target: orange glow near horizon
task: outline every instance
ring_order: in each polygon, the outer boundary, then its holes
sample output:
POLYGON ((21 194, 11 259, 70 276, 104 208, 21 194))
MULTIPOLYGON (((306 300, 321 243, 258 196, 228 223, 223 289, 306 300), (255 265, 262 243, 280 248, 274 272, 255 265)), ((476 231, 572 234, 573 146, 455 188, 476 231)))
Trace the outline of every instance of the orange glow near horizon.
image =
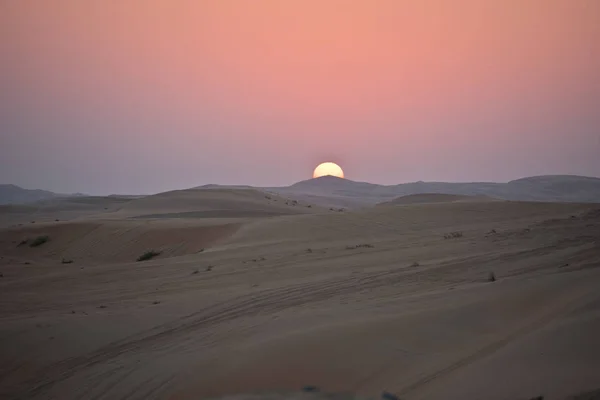
POLYGON ((325 162, 316 167, 313 173, 313 178, 317 178, 325 176, 334 176, 340 178, 344 178, 345 176, 343 171, 341 167, 335 163, 331 162, 325 162))

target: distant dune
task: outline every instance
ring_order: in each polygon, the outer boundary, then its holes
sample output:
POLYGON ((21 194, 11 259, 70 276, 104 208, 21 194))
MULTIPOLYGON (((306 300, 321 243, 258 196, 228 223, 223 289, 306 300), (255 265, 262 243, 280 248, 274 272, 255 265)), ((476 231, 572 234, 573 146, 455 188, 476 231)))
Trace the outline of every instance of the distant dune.
POLYGON ((227 218, 262 217, 310 213, 317 210, 307 203, 302 203, 276 195, 253 189, 234 189, 212 188, 210 189, 192 189, 167 192, 138 199, 131 201, 121 208, 120 213, 126 215, 142 218, 158 218, 175 217, 198 218, 227 218))
POLYGON ((403 196, 397 198, 389 202, 380 203, 380 205, 397 205, 410 204, 433 203, 469 202, 495 201, 497 200, 487 196, 471 196, 447 194, 427 193, 418 194, 403 196))
POLYGON ((329 204, 353 207, 366 207, 389 201, 402 196, 430 193, 465 196, 486 196, 499 199, 521 201, 574 202, 600 202, 600 178, 563 175, 524 178, 506 183, 477 182, 469 183, 418 182, 394 185, 380 185, 362 182, 358 182, 329 176, 300 182, 288 187, 278 188, 268 188, 272 191, 284 195, 308 196, 319 204, 329 204))
MULTIPOLYGON (((329 176, 302 181, 286 187, 255 187, 244 185, 226 185, 210 184, 187 190, 221 191, 226 190, 254 190, 277 194, 281 196, 326 207, 335 207, 356 208, 372 206, 379 203, 390 201, 398 197, 416 194, 432 193, 467 196, 486 196, 505 200, 565 202, 600 202, 600 178, 566 175, 549 175, 524 178, 504 183, 483 182, 461 183, 429 182, 417 182, 394 185, 382 185, 364 182, 360 182, 329 176)), ((0 204, 25 204, 60 197, 76 197, 73 195, 62 195, 45 191, 23 189, 13 185, 0 185, 0 204)), ((133 199, 153 196, 115 196, 121 198, 133 199)))
POLYGON ((0 204, 19 204, 28 203, 51 198, 58 196, 54 193, 49 191, 24 189, 18 186, 9 184, 0 184, 0 204))
POLYGON ((81 193, 69 194, 62 194, 44 190, 34 189, 25 189, 15 185, 9 184, 0 184, 0 205, 13 204, 24 204, 56 198, 72 197, 76 197, 87 196, 81 193))

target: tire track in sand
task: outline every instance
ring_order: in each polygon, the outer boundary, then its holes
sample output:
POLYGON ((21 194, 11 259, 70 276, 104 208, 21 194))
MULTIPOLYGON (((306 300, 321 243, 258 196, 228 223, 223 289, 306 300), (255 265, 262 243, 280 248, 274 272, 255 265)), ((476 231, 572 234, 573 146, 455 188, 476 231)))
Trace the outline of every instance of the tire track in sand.
POLYGON ((262 313, 272 313, 303 304, 325 300, 332 297, 392 284, 414 273, 403 269, 391 271, 386 271, 349 276, 345 279, 336 278, 317 282, 298 284, 269 290, 264 293, 249 293, 218 304, 212 305, 173 322, 167 323, 112 343, 88 354, 64 360, 49 366, 40 371, 23 386, 31 388, 16 398, 29 398, 39 394, 53 385, 70 377, 78 372, 126 354, 141 351, 145 348, 161 344, 166 345, 175 337, 217 324, 229 321, 240 317, 262 313))
MULTIPOLYGON (((556 308, 546 313, 540 317, 521 327, 498 340, 487 345, 443 368, 423 377, 412 383, 403 387, 399 390, 393 393, 402 398, 415 392, 423 388, 433 381, 444 377, 461 368, 466 367, 482 359, 491 355, 514 342, 530 334, 543 328, 558 318, 566 315, 597 300, 598 296, 596 292, 592 289, 576 297, 557 309, 556 308)), ((376 378, 392 368, 395 363, 395 359, 392 359, 382 367, 378 369, 360 382, 353 388, 355 392, 362 388, 376 378)))

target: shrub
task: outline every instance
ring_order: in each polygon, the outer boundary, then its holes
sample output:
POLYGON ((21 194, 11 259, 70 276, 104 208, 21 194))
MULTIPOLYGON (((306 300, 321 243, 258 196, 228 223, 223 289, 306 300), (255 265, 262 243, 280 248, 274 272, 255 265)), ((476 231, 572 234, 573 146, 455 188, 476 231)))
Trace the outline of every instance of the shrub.
POLYGON ((451 232, 451 233, 444 235, 444 239, 450 239, 459 238, 463 237, 463 233, 461 232, 451 232))
POLYGON ((375 246, 371 244, 357 244, 359 245, 347 246, 346 248, 347 250, 351 250, 361 248, 374 248, 375 246))
POLYGON ((32 243, 31 242, 30 247, 37 247, 42 245, 48 241, 49 241, 49 236, 38 236, 38 237, 34 239, 32 243))
POLYGON ((151 259, 161 254, 161 252, 153 251, 155 250, 150 250, 139 256, 137 260, 138 262, 142 261, 146 261, 151 259))
POLYGON ((494 272, 490 272, 488 279, 489 282, 495 282, 496 280, 496 278, 494 272))
POLYGON ((69 259, 67 259, 63 258, 61 262, 63 264, 69 264, 73 263, 73 260, 69 259))
POLYGON ((420 265, 420 263, 419 262, 415 262, 411 264, 411 267, 419 267, 420 265))
POLYGON ((392 393, 385 391, 381 394, 381 399, 384 400, 400 400, 399 397, 392 393))

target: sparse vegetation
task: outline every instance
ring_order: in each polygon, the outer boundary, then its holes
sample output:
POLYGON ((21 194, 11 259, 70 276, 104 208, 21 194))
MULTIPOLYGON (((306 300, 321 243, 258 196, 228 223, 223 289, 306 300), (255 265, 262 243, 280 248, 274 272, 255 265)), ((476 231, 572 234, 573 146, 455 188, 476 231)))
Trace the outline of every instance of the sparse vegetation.
POLYGON ((138 262, 145 261, 149 260, 161 254, 161 252, 159 251, 150 250, 139 256, 137 260, 138 262))
POLYGON ((36 237, 30 245, 30 247, 36 247, 40 246, 49 241, 49 236, 45 235, 41 236, 36 237))
POLYGON ((381 395, 381 399, 384 400, 399 400, 401 399, 397 396, 391 393, 384 391, 381 395))
POLYGON ((488 279, 489 282, 494 282, 496 281, 496 277, 494 273, 495 272, 490 272, 488 279))
POLYGON ((461 238, 463 237, 463 233, 461 232, 452 232, 448 234, 446 234, 444 235, 444 239, 450 239, 461 238))
POLYGON ((311 385, 306 385, 308 386, 304 386, 302 389, 303 392, 313 393, 315 392, 319 392, 319 388, 315 386, 311 385))
POLYGON ((411 264, 411 267, 419 267, 420 265, 420 263, 419 262, 415 262, 411 264))
POLYGON ((23 239, 25 240, 20 241, 18 245, 16 246, 19 247, 25 245, 28 243, 28 239, 23 239))
POLYGON ((199 273, 199 269, 195 269, 192 273, 192 275, 197 274, 199 273))
POLYGON ((213 267, 214 266, 210 265, 208 267, 207 265, 206 271, 208 272, 212 271, 213 267))
POLYGON ((375 246, 371 244, 357 244, 359 245, 347 246, 346 249, 348 250, 352 250, 360 248, 374 248, 375 246))
POLYGON ((63 258, 61 262, 63 264, 72 264, 73 262, 73 260, 69 259, 67 259, 63 258))
POLYGON ((160 304, 160 301, 155 301, 154 300, 153 305, 157 305, 160 304))
POLYGON ((306 253, 311 253, 314 251, 310 248, 309 247, 306 251, 306 253))

